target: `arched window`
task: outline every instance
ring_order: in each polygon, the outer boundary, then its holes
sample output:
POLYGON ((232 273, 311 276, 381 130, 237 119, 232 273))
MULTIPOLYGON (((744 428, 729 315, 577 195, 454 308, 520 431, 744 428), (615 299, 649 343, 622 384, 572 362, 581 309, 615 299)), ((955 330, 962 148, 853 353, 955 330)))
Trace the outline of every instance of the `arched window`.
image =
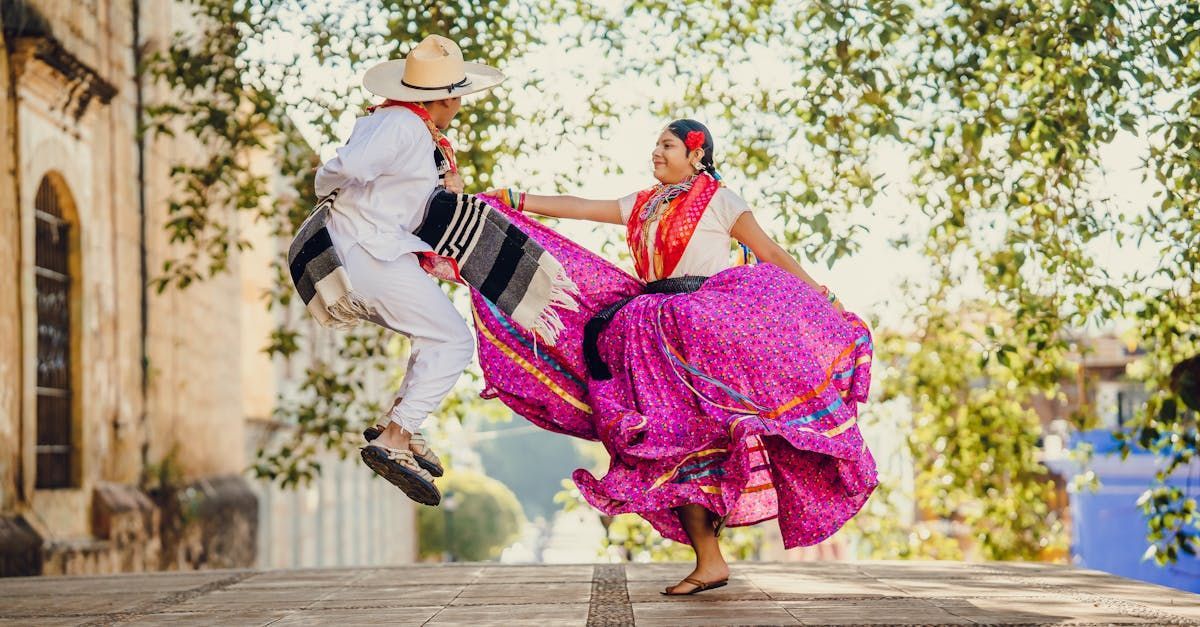
POLYGON ((37 422, 36 443, 36 488, 58 488, 71 487, 75 476, 74 433, 72 376, 71 225, 64 214, 62 200, 48 176, 40 181, 35 200, 36 247, 35 252, 36 326, 37 334, 36 407, 37 422))

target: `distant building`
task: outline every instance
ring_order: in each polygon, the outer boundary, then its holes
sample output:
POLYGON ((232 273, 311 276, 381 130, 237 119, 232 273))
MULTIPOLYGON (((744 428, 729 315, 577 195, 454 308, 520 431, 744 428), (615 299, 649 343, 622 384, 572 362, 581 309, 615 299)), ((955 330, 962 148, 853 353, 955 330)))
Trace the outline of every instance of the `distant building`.
MULTIPOLYGON (((190 27, 189 3, 169 0, 0 0, 0 311, 0 575, 411 561, 416 551, 400 543, 384 552, 375 548, 382 533, 412 534, 414 507, 368 474, 364 469, 331 463, 329 477, 306 491, 285 493, 249 480, 244 471, 271 415, 271 404, 300 363, 274 364, 259 353, 272 323, 258 296, 270 280, 262 255, 282 255, 281 243, 242 225, 259 249, 232 257, 230 272, 181 291, 170 289, 160 295, 145 286, 173 253, 164 229, 174 185, 169 168, 183 156, 202 154, 187 137, 138 140, 140 105, 165 96, 136 80, 136 51, 161 49, 174 32, 190 27)), ((264 173, 275 168, 269 154, 255 156, 264 173)))
MULTIPOLYGON (((1161 566, 1145 560, 1147 521, 1136 501, 1153 483, 1159 464, 1154 455, 1136 450, 1122 460, 1112 433, 1126 425, 1145 404, 1149 396, 1143 383, 1127 377, 1126 368, 1142 354, 1142 349, 1111 336, 1087 338, 1088 349, 1081 360, 1083 367, 1069 402, 1051 412, 1041 413, 1047 426, 1045 461, 1066 483, 1083 470, 1094 472, 1101 485, 1096 491, 1086 489, 1069 495, 1071 558, 1075 564, 1149 582, 1200 592, 1200 559, 1183 554, 1175 565, 1161 566), (1095 429, 1077 432, 1068 427, 1067 416, 1086 402, 1099 422, 1095 429), (1083 465, 1067 456, 1067 451, 1081 444, 1093 446, 1093 457, 1083 465)), ((1192 498, 1200 497, 1200 481, 1188 481, 1188 477, 1200 477, 1200 459, 1176 472, 1171 482, 1186 490, 1192 498)))

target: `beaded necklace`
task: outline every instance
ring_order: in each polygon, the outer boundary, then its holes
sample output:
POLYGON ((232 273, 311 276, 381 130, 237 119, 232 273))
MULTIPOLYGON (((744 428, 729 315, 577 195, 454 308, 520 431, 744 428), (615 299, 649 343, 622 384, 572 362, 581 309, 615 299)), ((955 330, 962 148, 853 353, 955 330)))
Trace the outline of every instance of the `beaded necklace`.
MULTIPOLYGON (((642 250, 650 251, 651 224, 658 222, 658 228, 662 228, 664 222, 671 215, 673 207, 677 207, 679 203, 672 203, 675 199, 687 193, 691 188, 696 177, 692 175, 677 183, 668 185, 661 184, 656 185, 650 199, 640 213, 643 225, 642 234, 642 250)), ((656 233, 658 229, 654 229, 656 233)))
POLYGON ((720 182, 706 173, 702 173, 675 184, 667 185, 660 184, 638 193, 633 210, 627 224, 627 238, 639 277, 645 280, 668 277, 681 257, 708 203, 720 186, 720 182), (653 223, 658 223, 652 237, 650 228, 653 223))

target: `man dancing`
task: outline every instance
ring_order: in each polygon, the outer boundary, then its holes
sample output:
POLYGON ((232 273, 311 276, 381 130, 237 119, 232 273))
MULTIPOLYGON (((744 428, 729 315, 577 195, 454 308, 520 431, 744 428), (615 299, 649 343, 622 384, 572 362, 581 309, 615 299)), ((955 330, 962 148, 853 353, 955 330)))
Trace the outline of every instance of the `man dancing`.
POLYGON ((548 345, 554 345, 564 327, 559 310, 578 310, 578 289, 555 258, 486 200, 465 194, 450 141, 442 134, 459 110, 461 96, 492 88, 504 79, 500 72, 485 65, 464 62, 459 47, 447 38, 431 34, 401 60, 383 62, 365 73, 364 87, 387 100, 358 120, 346 145, 317 172, 315 184, 320 203, 300 229, 289 250, 288 262, 293 282, 310 312, 326 326, 349 326, 366 319, 412 339, 408 369, 384 426, 369 427, 361 456, 368 466, 422 504, 435 505, 442 499, 432 479, 443 474, 440 461, 420 435, 419 426, 437 408, 470 361, 475 347, 471 332, 446 295, 428 275, 465 283, 548 345))
POLYGON ((411 352, 407 371, 383 429, 368 430, 369 445, 363 449, 363 460, 418 502, 435 506, 441 499, 432 477, 442 475, 441 463, 418 432, 422 423, 440 404, 470 362, 474 351, 473 334, 438 284, 422 268, 419 255, 430 255, 433 248, 414 233, 422 222, 429 197, 439 185, 456 194, 464 191, 451 144, 442 134, 460 109, 462 96, 490 89, 504 80, 502 72, 484 65, 464 62, 459 45, 443 36, 429 35, 402 60, 385 61, 367 71, 363 87, 386 100, 357 121, 349 140, 316 172, 315 191, 328 208, 325 225, 332 248, 345 271, 336 275, 352 282, 353 291, 331 307, 321 300, 320 281, 316 287, 322 317, 363 318, 411 338, 411 352))

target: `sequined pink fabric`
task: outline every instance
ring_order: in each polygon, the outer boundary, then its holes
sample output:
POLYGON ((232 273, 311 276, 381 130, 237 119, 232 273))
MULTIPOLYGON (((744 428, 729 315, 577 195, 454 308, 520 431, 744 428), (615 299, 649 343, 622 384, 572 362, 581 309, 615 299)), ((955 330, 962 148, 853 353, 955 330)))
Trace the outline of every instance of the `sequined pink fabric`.
POLYGON ((786 547, 815 544, 833 534, 861 508, 877 484, 875 465, 856 425, 857 405, 868 397, 872 348, 869 330, 856 315, 836 312, 821 294, 779 268, 767 264, 731 268, 709 279, 699 291, 686 294, 649 294, 638 296, 619 312, 599 339, 599 351, 614 377, 605 381, 589 380, 582 356, 583 325, 595 314, 622 297, 641 293, 641 283, 615 266, 500 203, 488 201, 562 262, 580 288, 580 312, 562 312, 566 330, 555 347, 545 347, 474 293, 480 359, 487 385, 485 396, 496 397, 531 422, 549 430, 603 442, 612 459, 602 478, 580 469, 572 476, 587 501, 606 514, 638 513, 670 540, 688 542, 672 508, 695 502, 727 518, 730 527, 777 519, 786 547))

